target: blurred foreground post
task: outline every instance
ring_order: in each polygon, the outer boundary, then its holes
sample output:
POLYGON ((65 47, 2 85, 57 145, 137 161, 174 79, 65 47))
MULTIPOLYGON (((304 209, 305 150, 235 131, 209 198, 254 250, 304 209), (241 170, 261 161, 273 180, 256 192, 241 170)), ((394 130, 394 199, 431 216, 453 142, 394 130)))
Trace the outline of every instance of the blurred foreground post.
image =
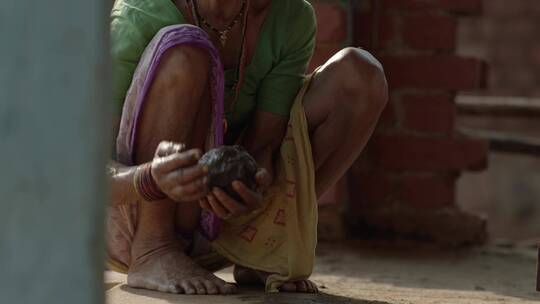
POLYGON ((103 260, 104 188, 103 175, 109 140, 105 135, 110 120, 106 109, 108 74, 108 9, 111 0, 86 1, 82 0, 19 1, 7 0, 0 7, 0 118, 0 303, 29 303, 51 304, 64 303, 91 304, 103 302, 103 260))
POLYGON ((536 284, 537 284, 536 288, 539 293, 540 291, 540 243, 538 249, 537 267, 537 280, 536 284))

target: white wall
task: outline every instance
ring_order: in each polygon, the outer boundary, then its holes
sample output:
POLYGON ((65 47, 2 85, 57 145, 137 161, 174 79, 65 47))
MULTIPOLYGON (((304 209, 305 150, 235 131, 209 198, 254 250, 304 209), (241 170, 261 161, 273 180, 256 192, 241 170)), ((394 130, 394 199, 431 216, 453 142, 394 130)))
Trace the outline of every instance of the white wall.
POLYGON ((51 0, 43 1, 3 0, 0 5, 0 303, 52 303, 99 303, 103 301, 102 283, 103 263, 104 182, 102 176, 108 149, 108 109, 108 12, 111 0, 51 0))

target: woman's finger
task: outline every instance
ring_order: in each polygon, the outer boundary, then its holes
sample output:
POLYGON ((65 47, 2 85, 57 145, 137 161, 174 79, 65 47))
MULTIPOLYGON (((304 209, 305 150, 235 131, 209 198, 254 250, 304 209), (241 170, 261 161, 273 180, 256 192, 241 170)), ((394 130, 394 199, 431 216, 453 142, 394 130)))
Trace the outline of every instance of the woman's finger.
POLYGON ((182 188, 182 191, 185 196, 189 197, 193 196, 196 196, 202 193, 204 197, 204 195, 208 194, 208 190, 207 186, 208 182, 208 178, 207 177, 203 177, 196 180, 187 184, 185 184, 181 186, 177 186, 177 188, 182 188))
POLYGON ((216 187, 212 189, 212 194, 219 200, 222 205, 222 206, 226 208, 230 214, 237 216, 245 213, 249 210, 244 205, 238 202, 225 193, 224 191, 216 187))
POLYGON ((195 203, 199 201, 207 195, 204 193, 200 193, 195 195, 189 196, 184 196, 174 201, 178 202, 183 203, 195 203))
POLYGON ((179 153, 185 150, 186 147, 185 144, 178 143, 167 141, 161 141, 156 150, 155 156, 160 157, 164 157, 172 154, 179 153))
POLYGON ((260 208, 262 203, 262 196, 257 192, 253 191, 250 189, 243 183, 239 181, 234 181, 232 184, 235 190, 240 196, 244 201, 246 205, 250 207, 250 209, 255 210, 260 208))
POLYGON ((213 211, 211 206, 208 201, 208 200, 205 196, 199 200, 199 204, 201 208, 201 209, 209 211, 213 211))
POLYGON ((194 165, 201 158, 202 152, 198 149, 194 149, 186 152, 178 153, 155 159, 152 164, 153 169, 155 173, 161 174, 165 174, 171 171, 181 168, 194 165))
POLYGON ((203 178, 194 182, 184 185, 177 185, 173 186, 169 192, 173 198, 177 201, 182 202, 196 201, 208 194, 207 183, 207 179, 203 178))
POLYGON ((202 199, 206 197, 207 193, 203 192, 199 192, 199 193, 192 195, 184 195, 176 199, 172 199, 175 200, 176 202, 187 203, 196 203, 200 201, 202 199))
POLYGON ((257 172, 255 176, 255 179, 258 185, 264 187, 270 186, 272 179, 269 173, 266 169, 262 168, 260 168, 257 172))
POLYGON ((168 173, 165 177, 168 181, 173 183, 176 185, 182 185, 187 184, 193 182, 198 179, 205 177, 208 173, 208 167, 203 165, 197 165, 192 167, 183 169, 179 169, 168 173))
POLYGON ((211 192, 207 197, 209 203, 211 207, 213 212, 220 218, 223 219, 228 218, 230 214, 229 213, 220 203, 211 192))

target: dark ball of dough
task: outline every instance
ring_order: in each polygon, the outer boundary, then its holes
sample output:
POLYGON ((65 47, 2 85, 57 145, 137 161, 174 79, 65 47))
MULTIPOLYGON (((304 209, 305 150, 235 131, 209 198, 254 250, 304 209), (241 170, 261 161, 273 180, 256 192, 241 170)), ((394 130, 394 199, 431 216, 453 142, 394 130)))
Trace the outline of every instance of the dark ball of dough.
POLYGON ((255 178, 257 172, 258 166, 253 157, 241 146, 236 145, 234 146, 223 146, 209 151, 203 155, 199 161, 199 164, 207 165, 209 169, 209 188, 217 187, 223 190, 230 196, 243 204, 243 201, 232 186, 232 182, 236 180, 243 182, 249 188, 255 191, 257 190, 257 184, 255 178))

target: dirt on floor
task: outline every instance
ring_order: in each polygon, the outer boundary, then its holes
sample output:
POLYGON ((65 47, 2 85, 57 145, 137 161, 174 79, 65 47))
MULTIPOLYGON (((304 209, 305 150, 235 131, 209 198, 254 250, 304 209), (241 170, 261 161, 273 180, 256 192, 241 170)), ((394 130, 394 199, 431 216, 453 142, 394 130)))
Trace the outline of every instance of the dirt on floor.
MULTIPOLYGON (((317 265, 312 279, 318 284, 322 292, 318 295, 280 294, 264 294, 261 289, 241 288, 239 294, 234 296, 188 296, 172 295, 132 289, 123 285, 125 277, 112 273, 106 274, 108 304, 201 303, 287 303, 311 304, 326 303, 338 304, 342 303, 361 304, 365 303, 396 304, 406 303, 423 304, 447 303, 451 304, 472 303, 540 303, 540 294, 535 292, 536 251, 532 244, 518 244, 492 245, 484 247, 464 250, 434 248, 429 246, 409 243, 399 244, 368 243, 359 241, 348 241, 341 243, 324 243, 319 245, 317 265)), ((232 281, 231 269, 226 269, 218 274, 226 280, 232 281)))

